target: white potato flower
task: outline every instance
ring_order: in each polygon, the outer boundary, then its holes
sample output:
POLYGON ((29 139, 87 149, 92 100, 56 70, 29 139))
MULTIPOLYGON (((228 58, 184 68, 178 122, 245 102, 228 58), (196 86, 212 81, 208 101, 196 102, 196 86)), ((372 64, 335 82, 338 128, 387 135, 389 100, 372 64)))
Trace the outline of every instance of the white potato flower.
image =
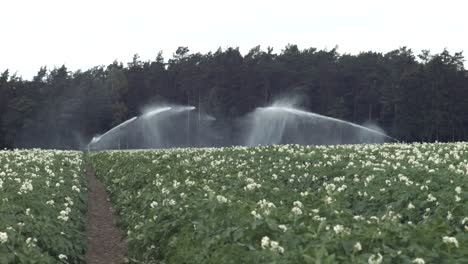
POLYGON ((458 240, 454 237, 445 236, 441 239, 443 239, 443 243, 449 244, 453 244, 457 249, 459 246, 458 240))
POLYGON ((280 244, 276 241, 270 241, 270 250, 274 252, 276 252, 282 254, 284 253, 284 248, 278 245, 280 244))
POLYGON ((437 198, 431 194, 428 194, 427 202, 428 200, 428 202, 432 202, 437 200, 437 198))
POLYGON ((462 226, 463 225, 467 222, 468 222, 468 217, 464 217, 461 222, 462 226))
POLYGON ((217 197, 216 197, 219 203, 227 203, 228 201, 229 200, 225 197, 221 195, 217 195, 217 197))
POLYGON ((284 232, 286 232, 288 228, 286 227, 288 226, 281 224, 283 225, 279 225, 278 228, 282 230, 284 232))
POLYGON ((291 210, 294 215, 301 215, 303 213, 301 209, 298 207, 293 207, 292 210, 291 210))
POLYGON ((360 242, 356 242, 354 246, 353 247, 354 250, 358 252, 362 250, 362 246, 360 242))
POLYGON ((420 258, 415 258, 412 262, 412 263, 419 264, 425 264, 425 263, 424 259, 420 258))
POLYGON ((0 244, 6 243, 8 240, 8 234, 5 232, 0 232, 0 244))
POLYGON ((449 219, 449 221, 453 219, 453 215, 452 214, 449 210, 447 213, 447 217, 446 217, 448 221, 449 219))
POLYGON ((334 230, 336 234, 339 234, 343 232, 344 230, 344 226, 342 225, 336 225, 333 227, 333 231, 334 230))
POLYGON ((369 257, 368 262, 370 264, 378 264, 382 263, 383 257, 379 252, 377 255, 374 255, 374 254, 369 257))
POLYGON ((264 250, 265 249, 270 245, 270 238, 268 236, 264 236, 261 241, 261 246, 264 250))
POLYGON ((302 208, 303 206, 302 202, 298 201, 295 201, 293 204, 293 206, 297 207, 302 208))

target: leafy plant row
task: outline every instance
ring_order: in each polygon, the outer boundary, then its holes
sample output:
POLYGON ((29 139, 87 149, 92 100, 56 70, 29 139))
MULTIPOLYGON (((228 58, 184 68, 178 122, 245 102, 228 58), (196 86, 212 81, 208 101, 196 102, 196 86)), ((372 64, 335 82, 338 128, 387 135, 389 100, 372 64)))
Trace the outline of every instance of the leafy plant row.
POLYGON ((86 245, 85 229, 86 213, 86 182, 84 177, 82 153, 66 151, 30 150, 15 150, 13 151, 0 151, 0 263, 4 264, 11 263, 84 263, 84 253, 86 245))
POLYGON ((141 151, 114 151, 93 153, 90 157, 99 177, 104 181, 119 215, 120 225, 127 234, 130 261, 141 263, 468 263, 468 160, 468 144, 463 143, 447 144, 399 144, 332 146, 304 146, 292 145, 249 148, 239 147, 212 149, 184 149, 141 151))

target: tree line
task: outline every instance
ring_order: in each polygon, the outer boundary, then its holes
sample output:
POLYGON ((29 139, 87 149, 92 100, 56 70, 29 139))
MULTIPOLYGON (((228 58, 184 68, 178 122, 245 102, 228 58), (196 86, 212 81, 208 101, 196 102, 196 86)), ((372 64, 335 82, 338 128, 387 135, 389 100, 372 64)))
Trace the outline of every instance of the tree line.
POLYGON ((460 141, 468 139, 468 74, 463 65, 464 59, 462 52, 451 53, 447 50, 433 55, 427 49, 416 56, 410 48, 402 47, 384 54, 376 52, 363 52, 356 55, 340 54, 337 50, 299 49, 297 45, 288 45, 279 53, 274 53, 272 48, 262 50, 258 45, 242 56, 238 48, 219 49, 215 52, 202 53, 191 53, 187 47, 179 47, 170 59, 166 61, 160 52, 154 60, 142 61, 137 54, 127 65, 117 61, 107 66, 98 66, 85 71, 70 72, 65 65, 50 70, 43 66, 31 80, 25 80, 7 70, 0 74, 0 148, 28 148, 33 147, 75 149, 84 146, 94 135, 102 133, 131 117, 139 115, 144 106, 160 102, 197 106, 222 121, 228 122, 272 101, 280 95, 300 94, 303 99, 302 107, 309 111, 361 124, 372 123, 382 128, 390 135, 403 141, 460 141))

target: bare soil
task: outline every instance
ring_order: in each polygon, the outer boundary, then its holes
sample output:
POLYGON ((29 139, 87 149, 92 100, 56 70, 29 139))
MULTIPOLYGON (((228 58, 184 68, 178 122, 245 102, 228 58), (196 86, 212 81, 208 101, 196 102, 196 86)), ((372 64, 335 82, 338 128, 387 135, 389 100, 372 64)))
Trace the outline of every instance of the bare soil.
POLYGON ((88 189, 88 206, 87 229, 87 234, 88 246, 86 256, 86 262, 90 264, 116 264, 125 263, 126 247, 121 231, 116 226, 116 220, 104 186, 95 176, 94 169, 89 165, 87 169, 88 189))

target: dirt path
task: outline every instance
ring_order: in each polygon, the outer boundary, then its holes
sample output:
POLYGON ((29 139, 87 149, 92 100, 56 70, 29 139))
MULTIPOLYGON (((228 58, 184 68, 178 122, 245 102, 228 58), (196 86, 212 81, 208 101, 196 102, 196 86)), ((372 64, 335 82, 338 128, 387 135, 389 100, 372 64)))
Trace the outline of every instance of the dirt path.
POLYGON ((124 263, 124 258, 126 251, 126 246, 122 239, 121 231, 116 227, 113 212, 104 186, 96 177, 93 169, 89 165, 87 169, 88 189, 88 207, 87 230, 88 247, 86 255, 86 262, 89 264, 117 264, 124 263))

